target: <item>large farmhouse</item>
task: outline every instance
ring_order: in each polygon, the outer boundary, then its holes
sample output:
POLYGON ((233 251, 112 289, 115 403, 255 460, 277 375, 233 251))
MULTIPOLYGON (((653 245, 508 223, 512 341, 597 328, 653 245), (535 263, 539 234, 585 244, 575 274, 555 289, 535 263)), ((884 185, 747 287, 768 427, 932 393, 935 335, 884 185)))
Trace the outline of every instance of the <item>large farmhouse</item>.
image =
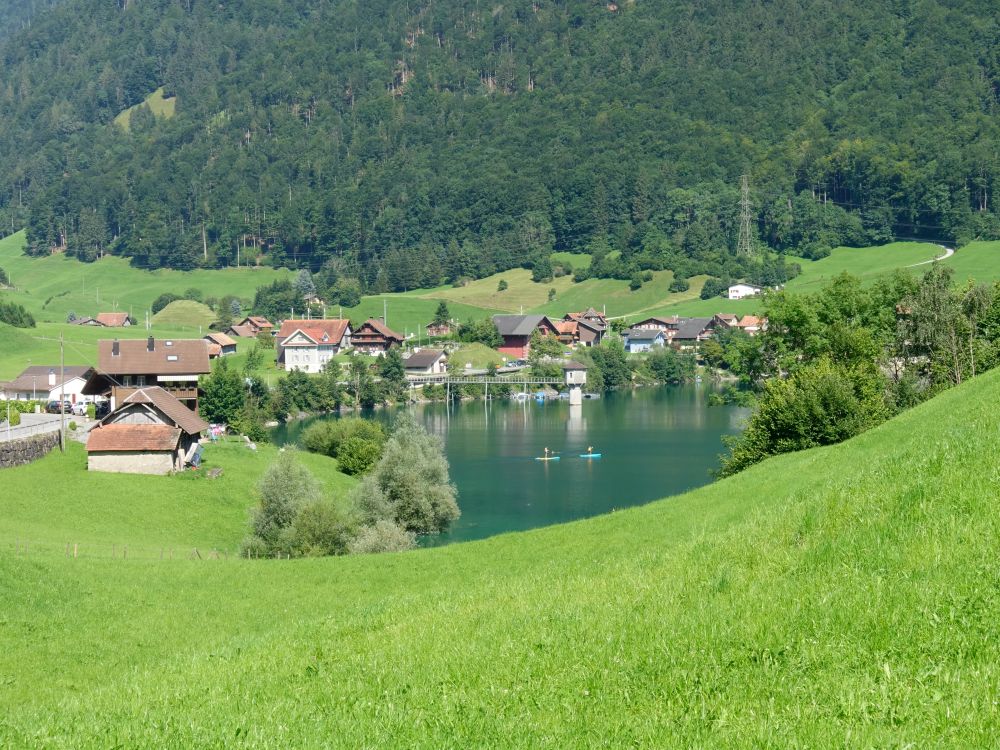
POLYGON ((116 340, 102 340, 98 342, 98 368, 90 377, 82 392, 86 396, 104 396, 110 398, 113 411, 126 397, 139 388, 159 386, 168 391, 190 409, 197 412, 198 398, 198 377, 211 371, 208 342, 202 339, 156 339, 151 336, 146 339, 116 340))
POLYGON ((349 321, 345 319, 291 319, 283 322, 277 336, 277 366, 289 370, 298 370, 308 373, 320 373, 333 356, 351 347, 353 337, 349 321))
POLYGON ((120 473, 161 474, 183 469, 186 463, 191 462, 199 449, 199 434, 210 426, 162 387, 153 386, 135 390, 123 400, 121 404, 90 430, 87 443, 88 470, 120 473))

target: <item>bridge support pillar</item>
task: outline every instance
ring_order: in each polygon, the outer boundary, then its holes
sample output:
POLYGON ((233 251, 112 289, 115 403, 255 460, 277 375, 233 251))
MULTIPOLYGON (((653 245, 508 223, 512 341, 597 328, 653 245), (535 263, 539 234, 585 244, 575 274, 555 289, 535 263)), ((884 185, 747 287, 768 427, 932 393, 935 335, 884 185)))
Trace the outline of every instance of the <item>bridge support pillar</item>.
POLYGON ((569 402, 571 406, 576 405, 581 405, 583 400, 582 393, 582 388, 578 386, 571 386, 569 392, 569 402))

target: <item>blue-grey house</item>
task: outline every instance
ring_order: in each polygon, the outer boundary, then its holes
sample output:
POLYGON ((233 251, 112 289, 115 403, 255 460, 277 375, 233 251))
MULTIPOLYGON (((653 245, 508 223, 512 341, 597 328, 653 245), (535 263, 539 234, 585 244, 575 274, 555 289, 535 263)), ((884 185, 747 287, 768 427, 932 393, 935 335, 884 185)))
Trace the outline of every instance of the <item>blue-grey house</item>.
POLYGON ((659 329, 641 328, 634 328, 627 330, 624 334, 624 340, 626 351, 630 353, 635 353, 648 351, 654 347, 662 347, 666 345, 666 340, 664 331, 659 329))

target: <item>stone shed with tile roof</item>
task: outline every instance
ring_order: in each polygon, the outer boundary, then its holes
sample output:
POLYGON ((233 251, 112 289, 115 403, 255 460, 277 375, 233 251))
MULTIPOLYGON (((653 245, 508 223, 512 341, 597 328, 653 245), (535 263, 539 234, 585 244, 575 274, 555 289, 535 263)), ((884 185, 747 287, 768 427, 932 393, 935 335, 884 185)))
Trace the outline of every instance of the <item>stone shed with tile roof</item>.
POLYGON ((209 425, 166 390, 158 387, 148 387, 136 390, 89 432, 87 446, 88 470, 120 473, 163 474, 182 469, 198 450, 200 433, 209 425))

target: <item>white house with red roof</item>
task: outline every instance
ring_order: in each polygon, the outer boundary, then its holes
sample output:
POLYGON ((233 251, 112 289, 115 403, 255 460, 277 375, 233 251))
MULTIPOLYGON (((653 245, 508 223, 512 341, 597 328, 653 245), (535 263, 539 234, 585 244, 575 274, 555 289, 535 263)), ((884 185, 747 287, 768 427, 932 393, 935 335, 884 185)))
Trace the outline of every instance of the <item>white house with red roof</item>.
POLYGON ((293 319, 283 321, 276 337, 278 367, 288 370, 298 370, 308 373, 319 373, 334 355, 350 348, 352 335, 349 319, 321 319, 315 320, 293 319))

